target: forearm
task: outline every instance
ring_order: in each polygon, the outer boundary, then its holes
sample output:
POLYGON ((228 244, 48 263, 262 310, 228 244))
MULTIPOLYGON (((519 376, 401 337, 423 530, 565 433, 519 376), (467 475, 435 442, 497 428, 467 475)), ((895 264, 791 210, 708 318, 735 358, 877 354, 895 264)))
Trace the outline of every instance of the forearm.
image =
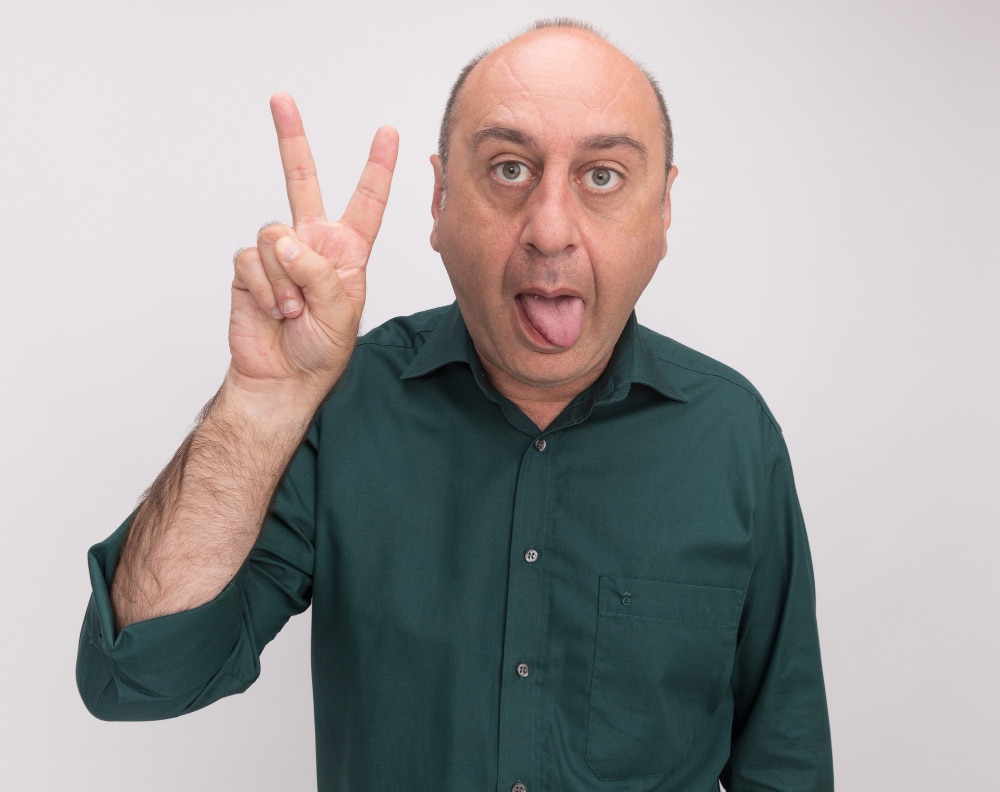
POLYGON ((111 587, 111 597, 118 631, 135 622, 195 608, 214 599, 236 575, 254 545, 271 498, 285 468, 307 429, 319 400, 279 394, 250 394, 227 383, 205 411, 204 417, 154 483, 132 522, 111 587))

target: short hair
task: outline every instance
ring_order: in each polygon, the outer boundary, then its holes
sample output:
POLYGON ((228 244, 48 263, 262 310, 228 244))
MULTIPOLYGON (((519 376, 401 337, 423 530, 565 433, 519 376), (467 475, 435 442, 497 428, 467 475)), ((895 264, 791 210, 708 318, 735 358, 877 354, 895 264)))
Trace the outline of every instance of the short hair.
MULTIPOLYGON (((454 124, 454 108, 461 89, 473 69, 487 56, 497 49, 500 45, 495 45, 481 51, 465 65, 459 74, 452 88, 446 103, 439 134, 438 153, 441 159, 443 172, 447 170, 450 137, 454 124)), ((666 103, 658 81, 644 66, 626 54, 646 78, 656 98, 659 108, 664 136, 666 170, 668 174, 673 161, 673 137, 671 123, 666 103)), ((607 37, 590 24, 570 18, 562 17, 538 20, 521 33, 511 37, 504 44, 526 33, 549 28, 568 28, 588 32, 611 44, 607 37)))

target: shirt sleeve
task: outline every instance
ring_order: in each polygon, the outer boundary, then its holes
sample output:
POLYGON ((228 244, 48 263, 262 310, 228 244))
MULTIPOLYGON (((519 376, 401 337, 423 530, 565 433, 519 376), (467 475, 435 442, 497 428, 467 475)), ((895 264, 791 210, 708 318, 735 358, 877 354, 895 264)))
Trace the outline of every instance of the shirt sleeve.
POLYGON ((231 583, 214 600, 191 610, 135 623, 116 633, 109 591, 125 536, 131 523, 130 517, 111 537, 91 548, 88 557, 92 594, 85 615, 79 641, 76 673, 79 692, 91 713, 104 720, 147 720, 167 718, 197 710, 223 697, 244 691, 260 675, 260 653, 291 616, 306 609, 311 601, 312 584, 315 481, 315 439, 311 434, 296 454, 284 476, 254 549, 231 583))
POLYGON ((806 534, 785 443, 779 433, 775 438, 754 515, 754 566, 740 626, 733 682, 735 712, 731 755, 721 779, 728 792, 756 792, 760 790, 807 792, 830 792, 834 789, 830 732, 817 628, 814 578, 806 534))

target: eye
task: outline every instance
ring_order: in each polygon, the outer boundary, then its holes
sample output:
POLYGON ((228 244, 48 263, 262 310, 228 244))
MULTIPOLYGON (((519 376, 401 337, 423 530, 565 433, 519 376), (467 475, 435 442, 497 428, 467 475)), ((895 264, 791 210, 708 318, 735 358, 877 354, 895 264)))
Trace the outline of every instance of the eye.
POLYGON ((620 182, 622 176, 616 171, 606 167, 598 167, 587 170, 584 176, 588 186, 601 190, 607 190, 612 188, 620 182))
POLYGON ((509 183, 522 183, 526 181, 530 178, 530 172, 528 168, 520 162, 514 161, 506 161, 496 165, 493 169, 493 173, 502 181, 509 183))

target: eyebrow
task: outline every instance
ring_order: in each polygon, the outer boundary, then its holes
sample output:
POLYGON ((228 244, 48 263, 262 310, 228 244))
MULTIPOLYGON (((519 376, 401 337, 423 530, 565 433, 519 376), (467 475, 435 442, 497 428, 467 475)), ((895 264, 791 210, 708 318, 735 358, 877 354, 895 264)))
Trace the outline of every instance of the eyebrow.
POLYGON ((499 140, 526 146, 534 146, 534 141, 532 137, 521 131, 511 128, 499 126, 487 126, 475 132, 472 138, 472 146, 473 150, 477 149, 484 143, 489 140, 499 140))
MULTIPOLYGON (((494 125, 482 128, 474 133, 472 139, 472 150, 476 150, 488 140, 499 140, 529 147, 536 145, 533 138, 525 132, 512 128, 494 125)), ((647 147, 639 141, 626 134, 601 134, 588 137, 582 142, 585 149, 606 150, 624 146, 636 151, 644 160, 648 157, 647 147)))
POLYGON ((633 149, 645 159, 648 155, 646 147, 639 141, 625 134, 613 134, 609 135, 595 135, 588 138, 584 141, 584 148, 601 150, 615 148, 623 146, 633 149))

